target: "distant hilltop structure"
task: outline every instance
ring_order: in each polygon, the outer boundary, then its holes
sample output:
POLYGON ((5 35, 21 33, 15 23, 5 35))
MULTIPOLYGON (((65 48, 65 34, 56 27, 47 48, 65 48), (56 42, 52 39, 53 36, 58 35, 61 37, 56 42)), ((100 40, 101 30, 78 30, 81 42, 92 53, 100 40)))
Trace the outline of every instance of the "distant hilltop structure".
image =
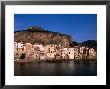
POLYGON ((35 43, 39 43, 45 45, 50 44, 54 44, 61 45, 65 47, 69 47, 69 44, 72 43, 72 37, 71 36, 66 34, 62 34, 58 32, 55 32, 49 31, 37 26, 34 26, 27 29, 28 30, 16 31, 14 33, 14 42, 18 42, 29 43, 34 44, 35 43))

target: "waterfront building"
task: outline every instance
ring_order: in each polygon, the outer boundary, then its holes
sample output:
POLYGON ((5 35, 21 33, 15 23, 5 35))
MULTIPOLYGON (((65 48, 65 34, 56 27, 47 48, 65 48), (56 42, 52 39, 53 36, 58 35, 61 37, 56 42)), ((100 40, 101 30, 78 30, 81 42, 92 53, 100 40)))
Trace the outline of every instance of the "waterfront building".
POLYGON ((21 42, 14 42, 14 55, 15 59, 22 59, 22 57, 25 53, 26 52, 26 48, 25 44, 24 44, 21 42))
POLYGON ((78 47, 76 45, 74 48, 74 59, 78 59, 78 47))
POLYGON ((89 51, 89 57, 87 58, 92 59, 96 59, 96 52, 94 48, 90 48, 89 51))
POLYGON ((54 44, 50 44, 45 46, 44 47, 46 55, 46 59, 54 59, 56 54, 56 46, 58 46, 54 44))
POLYGON ((68 48, 68 53, 67 53, 69 57, 69 59, 74 59, 74 48, 68 48))
POLYGON ((81 46, 79 48, 78 56, 79 58, 77 59, 83 59, 83 56, 85 47, 81 46))
POLYGON ((34 59, 36 60, 40 60, 40 48, 38 46, 34 45, 33 48, 34 46, 34 59))
POLYGON ((26 54, 25 52, 26 56, 25 58, 28 60, 30 60, 30 58, 34 59, 31 57, 34 57, 33 54, 34 56, 32 48, 32 44, 30 43, 25 43, 26 47, 26 54))
POLYGON ((69 59, 68 50, 68 48, 63 48, 62 52, 62 56, 64 60, 65 60, 69 59))
POLYGON ((40 51, 45 51, 44 46, 41 44, 36 43, 32 45, 35 47, 39 47, 40 51))
POLYGON ((40 60, 45 60, 46 59, 46 55, 45 51, 40 51, 40 55, 38 56, 40 56, 40 60))
POLYGON ((60 53, 63 55, 60 55, 64 58, 62 59, 74 59, 74 48, 68 48, 70 47, 66 48, 63 48, 62 52, 60 53))
POLYGON ((33 44, 29 43, 18 42, 14 42, 14 57, 15 59, 19 59, 34 60, 43 60, 50 59, 48 60, 60 59, 58 60, 66 59, 66 60, 70 59, 74 60, 72 59, 96 59, 97 55, 97 53, 95 49, 94 48, 90 48, 78 45, 79 46, 74 46, 73 48, 71 47, 65 47, 61 45, 52 44, 44 45, 36 43, 33 44))

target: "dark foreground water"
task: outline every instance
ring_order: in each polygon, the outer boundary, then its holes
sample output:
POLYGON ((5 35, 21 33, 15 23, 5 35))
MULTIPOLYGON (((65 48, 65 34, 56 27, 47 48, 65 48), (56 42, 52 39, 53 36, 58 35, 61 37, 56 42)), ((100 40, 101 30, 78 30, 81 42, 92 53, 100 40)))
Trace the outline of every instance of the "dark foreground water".
POLYGON ((70 62, 56 63, 44 63, 46 62, 38 63, 32 63, 20 64, 16 64, 15 62, 14 67, 14 75, 17 76, 97 76, 97 64, 93 62, 87 63, 78 63, 71 61, 70 62))

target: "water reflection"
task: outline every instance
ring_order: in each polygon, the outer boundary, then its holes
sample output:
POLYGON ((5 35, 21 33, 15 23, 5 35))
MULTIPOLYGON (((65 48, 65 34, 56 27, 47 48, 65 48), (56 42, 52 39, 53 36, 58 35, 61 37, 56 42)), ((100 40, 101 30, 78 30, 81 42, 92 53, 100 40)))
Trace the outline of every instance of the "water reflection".
POLYGON ((83 63, 76 63, 72 61, 68 62, 60 63, 43 63, 45 62, 41 63, 35 63, 19 64, 14 64, 15 68, 14 66, 14 75, 17 76, 97 76, 97 64, 93 62, 91 63, 85 63, 87 64, 83 63))

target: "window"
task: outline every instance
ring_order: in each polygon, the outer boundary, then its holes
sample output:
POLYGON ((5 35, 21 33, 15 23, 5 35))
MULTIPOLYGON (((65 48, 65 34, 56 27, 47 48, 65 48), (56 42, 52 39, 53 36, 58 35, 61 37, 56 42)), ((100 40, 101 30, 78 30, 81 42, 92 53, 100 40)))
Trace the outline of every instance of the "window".
POLYGON ((17 50, 18 52, 18 48, 17 46, 17 50))
POLYGON ((50 48, 48 48, 48 52, 50 53, 50 48))
POLYGON ((22 48, 22 51, 24 51, 24 48, 22 48))

